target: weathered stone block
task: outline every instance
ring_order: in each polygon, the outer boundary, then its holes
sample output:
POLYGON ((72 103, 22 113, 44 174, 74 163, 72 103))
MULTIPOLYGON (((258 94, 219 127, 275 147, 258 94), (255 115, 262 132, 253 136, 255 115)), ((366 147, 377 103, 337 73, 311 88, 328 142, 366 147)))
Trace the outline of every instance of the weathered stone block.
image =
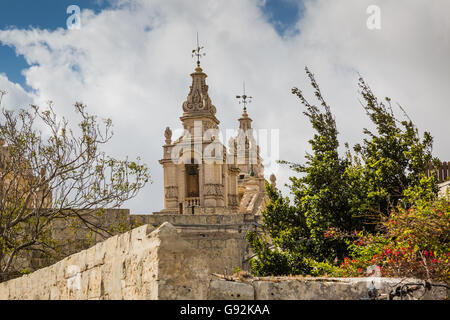
POLYGON ((210 282, 208 293, 208 300, 254 300, 254 289, 252 285, 244 283, 217 279, 210 282))
POLYGON ((95 246, 85 250, 86 265, 87 269, 90 269, 96 266, 96 264, 97 266, 95 257, 96 255, 96 246, 95 246))
POLYGON ((124 254, 128 253, 130 249, 130 238, 131 232, 129 232, 119 235, 118 240, 118 249, 124 254))
POLYGON ((99 298, 104 294, 101 269, 97 267, 92 269, 88 271, 89 277, 88 281, 89 281, 87 294, 89 299, 95 298, 99 298))
POLYGON ((77 266, 81 272, 85 271, 87 268, 87 261, 86 257, 87 251, 85 250, 76 254, 69 256, 67 260, 65 262, 67 266, 77 266))
POLYGON ((199 240, 199 248, 201 249, 205 249, 205 248, 209 249, 213 247, 212 246, 211 240, 199 240))
POLYGON ((60 288, 56 285, 55 285, 50 288, 50 295, 49 299, 52 300, 60 300, 61 298, 60 292, 60 288))
POLYGON ((222 249, 226 247, 226 241, 224 240, 211 240, 211 247, 217 249, 222 249))
POLYGON ((104 243, 105 254, 107 257, 111 257, 115 255, 118 244, 118 240, 119 236, 117 235, 107 239, 104 243))
POLYGON ((142 245, 142 243, 152 231, 156 230, 153 226, 149 225, 145 225, 131 230, 130 241, 130 243, 134 246, 133 249, 140 249, 142 245))

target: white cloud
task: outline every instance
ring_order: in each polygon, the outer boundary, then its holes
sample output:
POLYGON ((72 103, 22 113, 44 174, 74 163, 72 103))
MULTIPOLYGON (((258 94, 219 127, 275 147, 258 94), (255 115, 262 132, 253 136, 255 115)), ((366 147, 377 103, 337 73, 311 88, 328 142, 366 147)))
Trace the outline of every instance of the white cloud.
MULTIPOLYGON (((303 70, 306 65, 315 73, 324 94, 336 115, 342 141, 356 142, 361 138, 362 127, 370 125, 357 99, 357 71, 362 74, 380 97, 389 96, 403 105, 421 129, 429 129, 435 137, 435 151, 437 156, 450 161, 448 118, 450 63, 448 58, 450 51, 448 13, 450 9, 450 1, 425 2, 418 0, 386 1, 365 0, 305 1, 305 14, 296 26, 300 31, 283 38, 278 35, 261 10, 261 1, 174 0, 136 1, 115 1, 118 6, 95 15, 92 11, 83 11, 81 30, 0 30, 0 42, 13 46, 33 66, 25 70, 26 83, 37 91, 32 96, 0 75, 0 86, 16 93, 9 96, 9 105, 26 104, 32 99, 40 105, 51 99, 60 114, 69 115, 74 101, 81 101, 87 104, 92 113, 112 118, 116 134, 107 150, 116 156, 141 156, 150 167, 154 181, 135 199, 126 204, 135 213, 158 211, 163 207, 162 169, 158 162, 162 155, 163 133, 166 126, 180 127, 181 105, 189 91, 190 75, 195 65, 189 53, 195 45, 195 35, 197 30, 208 54, 202 63, 210 89, 210 94, 223 130, 236 127, 242 109, 234 97, 241 92, 244 79, 248 93, 255 97, 248 110, 257 128, 280 128, 280 158, 301 162, 313 132, 303 114, 301 104, 289 91, 295 85, 310 92, 303 70), (366 9, 371 3, 381 7, 382 29, 377 32, 366 29, 366 9)), ((278 185, 285 183, 291 172, 283 168, 278 175, 278 185)))
POLYGON ((0 73, 0 90, 6 91, 6 95, 4 95, 1 102, 2 102, 1 106, 10 109, 15 109, 27 107, 33 100, 32 96, 29 94, 18 84, 11 82, 8 78, 4 73, 0 73))

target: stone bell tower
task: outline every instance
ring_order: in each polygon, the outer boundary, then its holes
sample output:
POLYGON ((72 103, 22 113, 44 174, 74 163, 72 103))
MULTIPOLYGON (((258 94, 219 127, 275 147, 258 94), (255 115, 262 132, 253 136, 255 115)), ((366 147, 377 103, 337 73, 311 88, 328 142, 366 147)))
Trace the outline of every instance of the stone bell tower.
POLYGON ((160 162, 164 170, 164 189, 165 208, 159 213, 198 214, 214 214, 237 213, 239 207, 238 198, 237 181, 239 170, 233 163, 227 163, 228 154, 226 148, 218 139, 219 121, 215 116, 216 110, 208 94, 207 76, 200 67, 201 47, 197 46, 193 52, 197 59, 197 66, 192 74, 192 84, 186 100, 182 106, 183 114, 180 118, 185 133, 172 143, 172 131, 168 127, 165 132, 165 141, 163 158, 160 162))
POLYGON ((239 168, 238 185, 239 213, 260 214, 267 204, 268 200, 265 190, 264 168, 260 154, 260 149, 254 136, 252 125, 252 121, 247 112, 247 106, 251 101, 252 97, 246 95, 244 82, 244 90, 242 95, 235 97, 240 99, 239 103, 244 105, 241 118, 238 119, 239 123, 238 134, 230 143, 229 147, 234 149, 235 162, 239 168))

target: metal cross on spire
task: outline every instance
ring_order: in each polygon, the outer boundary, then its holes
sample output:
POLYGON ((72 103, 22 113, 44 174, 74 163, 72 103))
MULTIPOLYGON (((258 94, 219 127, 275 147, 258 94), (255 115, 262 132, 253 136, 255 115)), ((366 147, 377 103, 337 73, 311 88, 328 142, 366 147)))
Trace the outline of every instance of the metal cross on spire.
POLYGON ((203 48, 205 47, 200 47, 199 42, 198 31, 197 33, 197 48, 193 50, 192 51, 192 57, 197 57, 197 67, 200 67, 200 58, 207 55, 205 54, 207 53, 201 53, 201 50, 205 49, 203 48))
POLYGON ((245 90, 245 81, 243 84, 243 95, 236 96, 237 99, 242 99, 239 102, 240 105, 242 103, 244 106, 244 112, 246 112, 247 108, 246 109, 247 104, 251 103, 251 99, 253 99, 253 97, 249 96, 246 95, 245 90))

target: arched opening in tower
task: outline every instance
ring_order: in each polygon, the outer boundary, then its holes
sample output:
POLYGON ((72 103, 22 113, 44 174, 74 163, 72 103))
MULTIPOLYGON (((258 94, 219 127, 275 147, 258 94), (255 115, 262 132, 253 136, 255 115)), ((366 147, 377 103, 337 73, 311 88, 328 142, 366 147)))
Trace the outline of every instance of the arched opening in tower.
POLYGON ((185 164, 186 170, 185 169, 186 175, 186 197, 190 198, 194 198, 199 197, 199 165, 197 164, 185 164))

